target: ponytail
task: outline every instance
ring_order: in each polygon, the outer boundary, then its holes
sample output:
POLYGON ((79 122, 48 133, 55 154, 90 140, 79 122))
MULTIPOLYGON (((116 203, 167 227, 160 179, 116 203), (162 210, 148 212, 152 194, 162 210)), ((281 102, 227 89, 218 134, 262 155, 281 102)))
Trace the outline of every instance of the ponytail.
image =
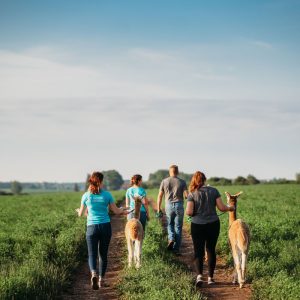
POLYGON ((196 171, 193 176, 190 183, 189 187, 189 191, 192 192, 200 188, 205 184, 206 178, 205 174, 199 171, 196 171))
POLYGON ((103 180, 103 174, 99 172, 93 172, 90 178, 89 179, 89 189, 92 194, 98 194, 100 191, 100 186, 103 180))

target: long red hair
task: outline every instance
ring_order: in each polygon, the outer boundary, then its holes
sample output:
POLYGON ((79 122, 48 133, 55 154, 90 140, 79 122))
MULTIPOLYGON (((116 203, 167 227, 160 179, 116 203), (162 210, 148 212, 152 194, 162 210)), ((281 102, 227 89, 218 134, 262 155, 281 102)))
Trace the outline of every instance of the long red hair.
POLYGON ((104 177, 102 173, 100 172, 93 172, 89 179, 89 191, 93 194, 98 194, 100 191, 100 187, 104 177))
POLYGON ((189 191, 192 192, 200 188, 205 184, 206 178, 205 174, 199 171, 196 171, 193 176, 190 183, 189 187, 189 191))

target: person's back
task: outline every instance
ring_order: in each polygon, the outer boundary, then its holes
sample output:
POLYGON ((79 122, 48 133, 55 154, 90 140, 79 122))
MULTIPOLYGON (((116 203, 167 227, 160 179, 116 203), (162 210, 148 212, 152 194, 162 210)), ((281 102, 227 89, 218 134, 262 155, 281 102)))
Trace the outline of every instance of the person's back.
POLYGON ((163 195, 165 198, 165 209, 167 218, 168 226, 167 225, 168 233, 168 250, 174 250, 174 254, 175 253, 179 254, 179 250, 181 242, 181 237, 183 221, 184 209, 184 198, 187 198, 187 187, 185 181, 177 177, 178 173, 178 167, 175 165, 171 165, 169 171, 170 177, 164 179, 161 183, 157 200, 157 205, 159 216, 161 212, 160 212, 163 195))
POLYGON ((202 186, 202 187, 190 193, 189 197, 188 195, 188 201, 190 197, 194 202, 194 214, 192 218, 192 222, 198 224, 204 224, 216 221, 218 220, 218 218, 216 210, 216 199, 221 196, 220 195, 217 189, 213 187, 207 186, 202 186))
POLYGON ((184 193, 187 189, 186 182, 176 176, 170 176, 162 181, 160 188, 160 191, 163 191, 165 196, 166 201, 173 202, 179 202, 184 200, 184 193))

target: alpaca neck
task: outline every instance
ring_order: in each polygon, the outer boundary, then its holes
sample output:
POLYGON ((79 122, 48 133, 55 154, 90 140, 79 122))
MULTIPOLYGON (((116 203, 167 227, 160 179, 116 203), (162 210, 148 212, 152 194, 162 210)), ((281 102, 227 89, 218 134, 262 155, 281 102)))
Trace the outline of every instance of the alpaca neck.
POLYGON ((135 210, 134 213, 134 217, 135 219, 139 219, 140 217, 140 211, 139 210, 135 210))
MULTIPOLYGON (((236 219, 236 209, 235 210, 235 211, 230 211, 229 214, 229 228, 231 225, 236 219)), ((236 208, 236 205, 235 207, 236 208)))
POLYGON ((140 217, 140 215, 141 203, 136 201, 135 203, 134 218, 139 219, 140 217))

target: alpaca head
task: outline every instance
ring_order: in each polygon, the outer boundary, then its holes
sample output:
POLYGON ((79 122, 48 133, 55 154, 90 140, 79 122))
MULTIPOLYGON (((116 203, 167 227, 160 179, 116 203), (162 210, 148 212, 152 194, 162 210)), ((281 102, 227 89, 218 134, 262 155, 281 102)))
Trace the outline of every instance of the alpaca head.
POLYGON ((135 218, 139 219, 140 211, 142 203, 142 201, 143 197, 139 195, 135 194, 137 195, 134 195, 133 200, 134 198, 134 210, 135 218))
POLYGON ((227 204, 231 206, 236 206, 238 197, 244 192, 241 191, 237 193, 234 195, 229 194, 231 193, 225 192, 227 199, 227 204))

